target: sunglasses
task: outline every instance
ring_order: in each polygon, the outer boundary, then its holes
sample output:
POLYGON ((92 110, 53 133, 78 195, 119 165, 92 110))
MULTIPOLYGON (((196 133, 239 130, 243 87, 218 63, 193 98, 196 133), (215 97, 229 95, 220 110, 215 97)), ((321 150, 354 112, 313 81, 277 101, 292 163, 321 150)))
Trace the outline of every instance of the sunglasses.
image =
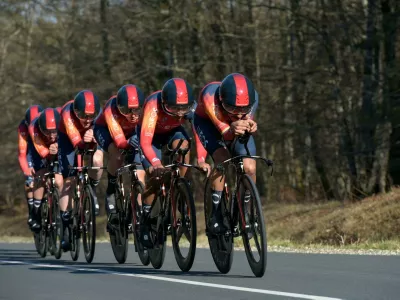
POLYGON ((90 115, 85 113, 85 112, 78 111, 74 111, 76 115, 80 120, 84 120, 91 121, 95 119, 95 115, 94 114, 90 114, 90 115))
POLYGON ((136 108, 130 108, 119 106, 118 108, 121 114, 125 116, 134 115, 140 115, 142 111, 142 109, 140 107, 136 108))
POLYGON ((45 136, 57 135, 57 129, 51 129, 47 130, 48 129, 42 131, 45 136))
POLYGON ((235 115, 243 114, 247 114, 251 112, 252 106, 246 106, 242 107, 238 106, 234 106, 227 104, 222 103, 223 108, 230 114, 235 115))
POLYGON ((164 103, 163 107, 166 112, 172 115, 178 116, 179 115, 184 115, 190 111, 193 107, 193 105, 165 105, 164 103))

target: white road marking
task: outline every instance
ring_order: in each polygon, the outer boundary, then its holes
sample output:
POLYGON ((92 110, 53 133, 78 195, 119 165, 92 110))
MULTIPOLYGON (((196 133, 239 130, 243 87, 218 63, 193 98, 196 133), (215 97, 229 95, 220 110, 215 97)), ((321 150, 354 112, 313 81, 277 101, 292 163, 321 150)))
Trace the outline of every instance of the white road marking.
POLYGON ((318 300, 345 300, 343 299, 335 298, 312 295, 293 293, 283 292, 270 290, 258 289, 243 287, 209 283, 197 281, 184 280, 180 279, 165 277, 151 275, 116 272, 102 269, 82 268, 70 266, 49 264, 42 264, 30 262, 23 261, 1 260, 0 259, 0 263, 7 264, 26 265, 30 265, 38 267, 54 268, 71 270, 76 271, 86 271, 97 273, 104 273, 114 275, 131 277, 142 278, 185 284, 199 286, 210 287, 229 290, 234 290, 238 291, 262 294, 266 294, 278 296, 289 297, 301 299, 318 300))

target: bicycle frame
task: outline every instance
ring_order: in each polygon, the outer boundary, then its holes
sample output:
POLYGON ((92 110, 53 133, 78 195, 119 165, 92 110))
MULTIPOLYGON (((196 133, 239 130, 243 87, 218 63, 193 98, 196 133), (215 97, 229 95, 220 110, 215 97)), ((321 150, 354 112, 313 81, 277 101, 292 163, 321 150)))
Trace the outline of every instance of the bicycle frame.
MULTIPOLYGON (((172 205, 173 225, 175 227, 177 226, 176 211, 176 205, 174 195, 174 191, 175 181, 180 178, 180 174, 179 167, 193 168, 202 172, 204 172, 204 170, 197 166, 194 166, 190 164, 186 164, 178 161, 173 158, 177 155, 180 155, 183 162, 185 157, 191 148, 191 139, 188 140, 188 147, 184 149, 180 148, 184 140, 185 139, 180 139, 179 143, 175 149, 170 149, 168 146, 167 152, 171 152, 168 155, 172 161, 171 165, 166 165, 165 168, 170 169, 167 173, 172 173, 169 192, 165 193, 165 186, 164 181, 161 187, 163 192, 164 196, 168 196, 167 200, 169 199, 172 205)), ((187 205, 188 213, 190 215, 190 209, 187 205)))
MULTIPOLYGON (((45 201, 48 203, 48 207, 52 207, 53 199, 52 195, 53 193, 53 188, 55 188, 55 173, 56 175, 55 169, 57 168, 58 170, 58 161, 55 161, 50 163, 48 168, 50 171, 46 173, 41 176, 36 177, 37 182, 38 181, 42 179, 45 183, 44 191, 44 195, 48 195, 47 196, 45 201)), ((49 218, 47 226, 47 230, 50 230, 52 225, 53 225, 53 221, 52 210, 50 209, 48 213, 49 218)))
MULTIPOLYGON (((243 137, 245 141, 245 148, 248 155, 239 155, 228 159, 217 165, 216 168, 219 171, 223 173, 223 177, 225 177, 225 165, 234 166, 236 173, 235 185, 232 192, 233 197, 229 197, 229 191, 228 186, 225 178, 225 191, 227 195, 227 199, 231 199, 230 200, 229 210, 231 211, 233 205, 237 202, 239 210, 239 214, 241 221, 242 226, 241 230, 245 232, 247 225, 245 221, 245 218, 242 205, 242 200, 239 193, 240 192, 238 188, 240 184, 241 176, 245 174, 243 159, 246 158, 250 158, 256 160, 260 160, 266 163, 268 167, 273 167, 273 163, 271 160, 258 156, 251 156, 247 144, 250 135, 248 134, 243 137)), ((235 145, 240 138, 235 138, 230 148, 233 149, 235 145)), ((273 173, 273 169, 271 170, 271 177, 273 173)))
MULTIPOLYGON (((126 173, 128 173, 131 177, 130 185, 132 189, 134 185, 138 180, 137 171, 137 166, 141 165, 142 164, 138 163, 133 162, 133 163, 128 164, 117 169, 116 174, 117 177, 119 181, 120 191, 122 195, 124 203, 124 205, 126 200, 125 197, 125 191, 122 179, 122 175, 126 173)), ((133 221, 135 225, 137 221, 137 217, 134 205, 135 200, 133 196, 133 193, 131 191, 130 203, 131 201, 131 208, 133 216, 133 221)), ((123 149, 122 154, 124 154, 124 150, 123 149)))
POLYGON ((79 199, 79 211, 81 222, 79 229, 81 230, 84 223, 83 204, 83 195, 82 191, 88 183, 89 179, 88 170, 93 169, 105 169, 105 167, 93 167, 93 157, 95 150, 86 148, 82 150, 78 149, 76 151, 76 157, 77 167, 70 166, 70 169, 77 170, 76 181, 76 187, 75 189, 76 195, 79 199), (90 162, 89 166, 84 166, 84 157, 90 153, 90 162))

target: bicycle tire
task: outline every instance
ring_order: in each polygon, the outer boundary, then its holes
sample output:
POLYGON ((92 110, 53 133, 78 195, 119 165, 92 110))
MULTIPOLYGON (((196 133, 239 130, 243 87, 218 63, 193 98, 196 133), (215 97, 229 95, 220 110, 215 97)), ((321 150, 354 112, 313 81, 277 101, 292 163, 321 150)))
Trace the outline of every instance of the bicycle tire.
MULTIPOLYGON (((196 252, 197 230, 196 213, 193 195, 191 193, 189 184, 185 178, 180 178, 175 181, 174 193, 175 201, 175 216, 180 209, 181 219, 177 221, 177 226, 171 225, 171 235, 174 254, 177 263, 180 269, 184 272, 188 272, 191 268, 193 264, 196 252), (189 244, 187 256, 182 255, 181 247, 179 245, 180 239, 184 233, 189 244), (182 203, 182 195, 184 198, 186 202, 182 203)), ((170 220, 173 221, 173 211, 171 206, 170 220)))
MULTIPOLYGON (((260 197, 256 185, 249 175, 243 174, 240 180, 239 190, 240 195, 244 194, 245 189, 250 191, 251 198, 251 212, 256 211, 257 217, 254 217, 252 212, 249 217, 250 222, 256 221, 254 224, 249 224, 253 235, 250 239, 249 237, 248 232, 242 230, 241 233, 246 255, 248 262, 253 273, 257 277, 261 277, 265 274, 267 263, 267 243, 266 228, 262 208, 260 197), (254 239, 259 256, 259 261, 255 260, 250 242, 251 239, 254 239), (258 239, 259 235, 260 242, 258 239)), ((240 228, 242 229, 242 221, 239 217, 240 228)), ((243 201, 241 205, 245 205, 243 201)))
POLYGON ((118 215, 118 224, 114 225, 115 229, 109 231, 109 236, 111 245, 114 256, 118 263, 122 264, 126 262, 128 251, 128 240, 126 218, 126 207, 124 204, 124 200, 121 193, 117 192, 116 200, 117 208, 116 208, 118 215))
POLYGON ((48 209, 48 205, 47 201, 42 201, 41 208, 40 207, 41 221, 41 227, 39 233, 38 231, 39 241, 39 254, 42 258, 46 257, 48 249, 48 234, 47 230, 48 214, 49 210, 48 209))
POLYGON ((37 233, 33 232, 33 236, 35 248, 38 254, 39 254, 39 249, 40 245, 39 244, 39 240, 37 236, 37 233))
POLYGON ((52 249, 51 253, 56 259, 60 259, 62 251, 61 246, 61 241, 62 223, 59 206, 59 193, 57 188, 53 186, 51 193, 52 196, 51 207, 50 206, 52 217, 52 223, 50 227, 50 232, 49 236, 50 238, 50 242, 52 245, 52 249))
POLYGON ((90 186, 86 185, 83 190, 84 195, 83 196, 83 208, 80 212, 84 214, 84 222, 82 230, 83 250, 84 250, 85 258, 88 263, 91 263, 94 257, 96 241, 96 223, 95 210, 94 205, 93 192, 90 186))
POLYGON ((140 226, 141 225, 137 226, 139 222, 142 213, 138 210, 139 206, 136 195, 143 194, 144 190, 144 186, 142 182, 136 181, 134 185, 132 186, 131 191, 131 203, 133 207, 132 218, 132 232, 134 239, 135 248, 141 262, 145 266, 150 265, 149 251, 143 247, 143 246, 140 242, 140 226), (134 214, 136 214, 136 218, 134 218, 134 214))
POLYGON ((79 204, 79 198, 74 197, 74 207, 72 211, 72 216, 71 237, 71 241, 72 241, 70 253, 71 257, 73 261, 77 261, 79 257, 80 251, 80 231, 79 226, 80 222, 79 213, 80 209, 79 204))
POLYGON ((155 226, 151 225, 152 229, 150 231, 153 236, 153 240, 157 241, 152 249, 148 249, 149 253, 150 262, 154 269, 160 269, 164 263, 166 251, 166 239, 165 216, 169 216, 169 212, 168 207, 163 218, 160 214, 161 207, 166 204, 165 202, 166 200, 162 201, 158 198, 153 201, 159 201, 152 207, 151 215, 157 215, 157 222, 155 226), (156 207, 158 207, 158 212, 156 208, 156 207))
MULTIPOLYGON (((221 273, 226 274, 230 271, 232 265, 233 259, 233 235, 225 236, 217 236, 209 234, 207 236, 212 257, 217 268, 221 273), (221 250, 218 245, 223 243, 226 249, 227 250, 221 250)), ((209 204, 211 207, 211 186, 210 180, 208 178, 205 186, 204 201, 204 209, 206 232, 207 230, 207 226, 209 214, 209 204)), ((225 191, 223 191, 221 198, 222 211, 225 212, 227 208, 227 201, 225 191)), ((226 217, 225 213, 224 215, 225 219, 226 217)))

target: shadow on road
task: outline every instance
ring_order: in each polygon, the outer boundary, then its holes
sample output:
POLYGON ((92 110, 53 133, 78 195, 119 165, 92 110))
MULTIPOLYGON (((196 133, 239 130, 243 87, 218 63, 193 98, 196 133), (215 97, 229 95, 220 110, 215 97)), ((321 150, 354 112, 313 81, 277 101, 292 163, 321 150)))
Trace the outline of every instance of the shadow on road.
MULTIPOLYGON (((63 257, 69 258, 69 253, 64 253, 61 259, 57 260, 52 257, 45 258, 41 258, 35 250, 7 249, 0 249, 0 260, 22 261, 23 262, 35 264, 41 264, 69 266, 75 268, 83 268, 86 270, 80 270, 41 266, 33 266, 29 269, 39 271, 65 271, 76 274, 87 274, 91 273, 102 274, 109 274, 109 272, 121 273, 128 274, 149 275, 159 276, 162 275, 192 277, 204 277, 243 278, 254 278, 254 276, 240 275, 230 275, 222 274, 216 271, 191 271, 187 273, 176 270, 157 270, 152 268, 151 265, 146 266, 136 263, 128 263, 124 264, 112 263, 98 263, 94 262, 90 264, 83 262, 76 262, 69 260, 64 260, 63 257), (93 271, 85 269, 93 269, 93 271)), ((3 266, 17 266, 14 264, 0 263, 3 266)))

